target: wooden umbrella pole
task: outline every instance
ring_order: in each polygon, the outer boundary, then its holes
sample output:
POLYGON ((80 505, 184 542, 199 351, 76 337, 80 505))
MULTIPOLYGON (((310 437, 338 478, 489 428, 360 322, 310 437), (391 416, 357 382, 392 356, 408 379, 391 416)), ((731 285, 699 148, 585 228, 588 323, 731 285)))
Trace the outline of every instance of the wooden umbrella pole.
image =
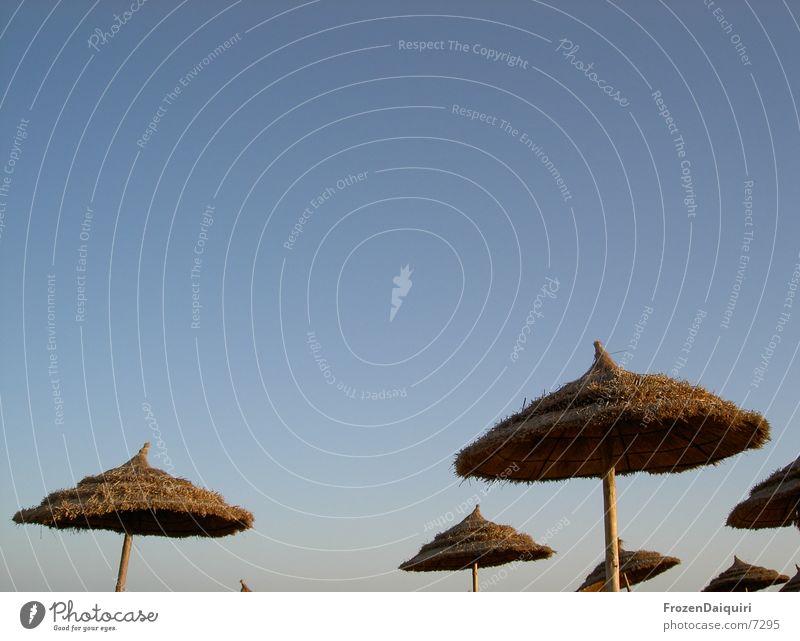
POLYGON ((478 579, 478 564, 476 561, 472 566, 472 580, 473 592, 479 592, 478 579))
POLYGON ((132 535, 126 531, 124 539, 121 556, 117 582, 115 590, 117 592, 121 592, 125 591, 125 587, 128 565, 132 543, 132 535))
POLYGON ((619 557, 617 527, 616 500, 615 465, 613 459, 612 444, 610 435, 606 435, 602 448, 603 467, 605 471, 603 478, 604 514, 606 551, 605 558, 606 580, 604 591, 620 592, 619 571, 619 557))

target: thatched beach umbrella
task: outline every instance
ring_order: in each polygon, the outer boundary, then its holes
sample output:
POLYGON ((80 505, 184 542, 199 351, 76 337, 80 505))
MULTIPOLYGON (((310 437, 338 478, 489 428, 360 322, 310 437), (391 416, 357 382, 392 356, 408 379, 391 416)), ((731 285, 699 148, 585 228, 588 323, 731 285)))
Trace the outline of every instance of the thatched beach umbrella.
POLYGON ((782 592, 800 592, 800 566, 796 565, 796 574, 779 590, 782 592))
POLYGON ((536 544, 530 535, 517 532, 513 527, 506 525, 499 525, 485 519, 477 506, 462 522, 435 536, 433 541, 424 545, 416 556, 400 565, 399 569, 407 571, 456 571, 472 567, 473 592, 478 592, 478 566, 488 567, 501 565, 515 561, 532 561, 549 558, 554 552, 549 546, 536 544))
POLYGON ((795 525, 800 527, 800 456, 795 461, 774 473, 764 481, 756 485, 751 489, 749 497, 734 507, 727 520, 727 525, 731 527, 749 529, 775 528, 795 525))
POLYGON ((789 577, 772 570, 763 567, 752 565, 742 561, 734 555, 734 562, 731 567, 726 570, 710 582, 702 591, 707 592, 749 592, 761 590, 770 586, 787 582, 789 577))
MULTIPOLYGON (((627 551, 622 548, 622 541, 618 540, 618 544, 620 567, 619 573, 620 577, 620 584, 625 586, 630 592, 630 586, 647 581, 679 564, 680 560, 676 557, 664 556, 656 552, 643 550, 635 551, 627 551)), ((597 592, 602 590, 606 582, 605 569, 605 563, 601 562, 587 577, 577 591, 582 592, 597 592)))
POLYGON ((241 587, 240 592, 252 592, 252 591, 242 578, 240 581, 241 587))
POLYGON ((120 563, 116 591, 124 591, 128 563, 133 535, 155 535, 179 538, 196 536, 203 537, 221 537, 251 528, 254 516, 244 508, 228 505, 220 494, 194 486, 188 481, 174 477, 162 470, 150 466, 147 460, 149 443, 145 443, 139 452, 125 464, 94 476, 87 476, 74 488, 57 491, 44 498, 39 506, 18 511, 12 518, 17 523, 33 523, 61 529, 101 529, 125 534, 120 563))
POLYGON ((455 464, 457 474, 464 477, 527 482, 585 477, 603 478, 607 590, 619 591, 615 475, 643 471, 654 473, 678 472, 714 463, 747 449, 760 447, 768 439, 769 425, 760 414, 743 410, 700 387, 659 374, 636 374, 619 367, 606 352, 599 341, 595 341, 595 359, 589 370, 578 379, 534 401, 518 413, 504 420, 458 454, 455 464))

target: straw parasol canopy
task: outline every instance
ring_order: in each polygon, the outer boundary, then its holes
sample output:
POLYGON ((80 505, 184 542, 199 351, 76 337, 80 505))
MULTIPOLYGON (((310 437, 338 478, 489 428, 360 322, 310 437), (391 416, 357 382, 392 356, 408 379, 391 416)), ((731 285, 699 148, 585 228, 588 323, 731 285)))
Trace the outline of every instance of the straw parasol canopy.
MULTIPOLYGON (((679 564, 681 560, 675 557, 664 556, 657 552, 644 550, 634 551, 624 550, 622 546, 623 542, 619 539, 618 544, 620 564, 620 584, 626 586, 629 590, 630 586, 647 581, 679 564)), ((604 562, 601 562, 587 577, 577 591, 582 592, 600 592, 606 582, 604 562)))
POLYGON ((749 529, 775 528, 795 525, 800 528, 800 456, 795 461, 774 473, 764 481, 756 485, 751 489, 749 497, 734 507, 727 519, 727 525, 731 527, 749 529))
POLYGON ((618 367, 599 341, 595 341, 594 363, 583 376, 535 400, 518 413, 507 418, 458 453, 455 463, 456 473, 463 477, 527 482, 588 477, 603 477, 606 530, 607 576, 610 591, 618 591, 619 561, 617 548, 615 475, 644 471, 652 473, 673 473, 711 464, 748 449, 759 448, 769 439, 769 425, 760 414, 743 410, 701 387, 660 374, 637 374, 618 367))
POLYGON ((499 477, 522 481, 555 480, 578 477, 596 477, 604 474, 602 451, 609 442, 612 446, 616 474, 626 474, 639 471, 655 473, 679 472, 714 463, 747 449, 758 448, 768 440, 768 423, 760 414, 743 410, 700 387, 659 374, 636 374, 619 367, 606 352, 600 342, 595 341, 595 362, 582 377, 532 402, 520 412, 504 420, 474 443, 460 452, 456 461, 456 470, 461 475, 493 480, 499 477))
POLYGON ((252 591, 242 578, 240 581, 241 587, 240 592, 252 592, 252 591))
POLYGON ((734 562, 731 567, 726 570, 710 582, 702 591, 707 592, 748 592, 757 591, 775 585, 787 582, 789 577, 772 570, 763 567, 752 565, 742 561, 734 555, 734 562))
POLYGON ((39 524, 58 529, 103 529, 125 534, 117 591, 123 590, 132 535, 155 535, 179 538, 195 536, 206 537, 221 537, 251 528, 254 520, 253 515, 245 509, 227 504, 220 494, 197 487, 188 481, 177 478, 149 464, 147 454, 150 444, 146 442, 138 453, 125 464, 94 476, 87 476, 73 488, 54 492, 44 498, 39 506, 18 511, 12 518, 17 523, 39 524))
POLYGON ((436 536, 433 541, 424 545, 416 556, 400 565, 399 569, 412 572, 431 571, 455 571, 473 567, 473 591, 477 591, 477 566, 492 567, 515 561, 532 561, 549 558, 555 553, 549 546, 536 544, 531 536, 519 532, 509 525, 499 525, 483 518, 478 505, 463 521, 436 536))
POLYGON ((800 592, 800 566, 796 565, 797 573, 779 590, 782 592, 800 592))

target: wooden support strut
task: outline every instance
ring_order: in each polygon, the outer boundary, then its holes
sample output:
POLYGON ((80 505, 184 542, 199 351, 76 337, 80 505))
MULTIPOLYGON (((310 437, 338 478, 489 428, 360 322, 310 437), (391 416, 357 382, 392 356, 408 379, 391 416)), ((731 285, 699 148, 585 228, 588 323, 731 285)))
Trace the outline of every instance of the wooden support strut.
POLYGON ((121 592, 125 591, 125 587, 128 565, 132 542, 132 535, 126 531, 123 544, 117 581, 115 591, 117 592, 121 592))
POLYGON ((617 526, 616 499, 615 466, 613 458, 613 447, 610 435, 606 435, 602 444, 602 456, 604 472, 603 479, 604 512, 605 534, 605 559, 606 581, 604 585, 604 591, 620 592, 619 569, 619 556, 617 526))

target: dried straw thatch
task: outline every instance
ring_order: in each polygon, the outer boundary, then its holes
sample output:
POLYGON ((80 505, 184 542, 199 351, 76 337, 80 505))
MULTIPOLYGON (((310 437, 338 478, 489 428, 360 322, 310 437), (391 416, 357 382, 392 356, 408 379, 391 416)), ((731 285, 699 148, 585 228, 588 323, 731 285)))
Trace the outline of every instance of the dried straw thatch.
POLYGON ((220 494, 199 488, 187 481, 173 477, 162 470, 151 467, 147 460, 149 443, 145 443, 138 453, 126 463, 96 476, 89 476, 80 481, 75 488, 55 492, 47 496, 38 507, 18 511, 12 518, 16 522, 38 524, 61 529, 103 529, 123 533, 124 537, 116 587, 117 592, 124 591, 133 535, 158 535, 179 538, 194 536, 220 537, 251 528, 254 520, 250 512, 240 507, 228 505, 220 494))
POLYGON ((457 455, 455 466, 459 476, 526 481, 555 480, 577 477, 598 477, 604 474, 601 445, 610 440, 616 473, 623 474, 639 471, 658 473, 678 472, 713 463, 748 449, 761 447, 768 439, 769 424, 760 414, 744 410, 700 387, 659 374, 636 374, 619 367, 596 340, 594 363, 582 377, 534 401, 518 413, 501 422, 457 455))
POLYGON ((131 534, 176 537, 220 537, 251 528, 254 520, 250 512, 240 507, 228 505, 219 493, 199 488, 188 481, 174 477, 162 470, 150 466, 147 460, 148 442, 125 464, 94 476, 86 476, 75 488, 57 491, 44 498, 39 506, 18 511, 12 518, 16 523, 33 523, 61 529, 102 529, 131 534))
MULTIPOLYGON (((622 541, 618 541, 620 568, 619 572, 621 585, 630 586, 647 581, 679 564, 680 560, 676 557, 664 556, 656 552, 643 550, 635 551, 627 551, 622 548, 622 541)), ((605 563, 601 562, 587 577, 577 591, 582 592, 596 592, 601 591, 606 581, 605 572, 605 563)))
POLYGON ((796 565, 796 574, 779 590, 782 592, 800 592, 800 566, 796 565))
POLYGON ((536 544, 530 535, 519 533, 512 526, 496 524, 485 519, 476 505, 473 512, 462 521, 446 531, 436 535, 433 541, 424 545, 416 556, 400 565, 400 569, 408 571, 436 571, 445 570, 454 571, 468 568, 476 563, 484 567, 496 566, 515 561, 531 561, 549 558, 554 552, 549 546, 536 544))
POLYGON ((758 566, 751 565, 742 561, 735 556, 733 565, 715 578, 704 588, 702 592, 749 592, 761 590, 770 586, 787 582, 789 577, 772 570, 758 566))
POLYGON ((240 581, 241 587, 240 592, 252 592, 252 591, 242 578, 240 581))
POLYGON ((616 475, 640 471, 655 473, 678 472, 713 463, 747 449, 761 447, 769 435, 769 425, 760 414, 743 410, 700 387, 659 374, 636 374, 619 367, 606 352, 599 341, 595 341, 594 363, 583 376, 534 401, 520 412, 504 420, 457 454, 455 465, 457 474, 463 477, 527 482, 585 477, 602 477, 603 485, 607 591, 619 591, 619 560, 617 546, 616 475))
POLYGON ((735 528, 756 529, 782 527, 794 524, 800 527, 800 457, 787 466, 778 470, 765 480, 753 487, 748 498, 738 504, 728 516, 727 525, 735 528))

